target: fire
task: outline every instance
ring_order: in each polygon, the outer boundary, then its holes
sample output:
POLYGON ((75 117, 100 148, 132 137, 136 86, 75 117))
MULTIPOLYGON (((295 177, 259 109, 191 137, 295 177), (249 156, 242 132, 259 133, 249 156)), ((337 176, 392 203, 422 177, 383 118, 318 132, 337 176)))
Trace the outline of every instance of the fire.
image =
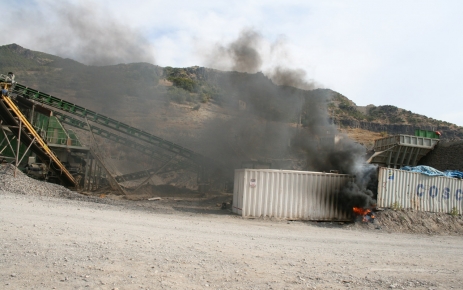
POLYGON ((367 214, 372 211, 369 209, 365 209, 357 207, 353 207, 353 212, 357 215, 362 215, 362 216, 367 214))
POLYGON ((357 207, 353 207, 353 213, 357 216, 361 216, 363 222, 373 221, 375 217, 371 210, 372 209, 366 209, 357 207))

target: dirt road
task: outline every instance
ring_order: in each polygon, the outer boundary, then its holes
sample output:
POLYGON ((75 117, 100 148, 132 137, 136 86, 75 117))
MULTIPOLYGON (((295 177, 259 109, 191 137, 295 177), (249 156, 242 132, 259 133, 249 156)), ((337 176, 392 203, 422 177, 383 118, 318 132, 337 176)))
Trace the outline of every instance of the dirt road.
POLYGON ((463 236, 433 236, 402 234, 320 227, 308 223, 243 219, 233 215, 218 215, 181 212, 158 212, 154 210, 57 198, 14 194, 0 191, 0 289, 77 289, 81 288, 100 289, 264 289, 381 289, 386 288, 409 289, 463 289, 463 236))

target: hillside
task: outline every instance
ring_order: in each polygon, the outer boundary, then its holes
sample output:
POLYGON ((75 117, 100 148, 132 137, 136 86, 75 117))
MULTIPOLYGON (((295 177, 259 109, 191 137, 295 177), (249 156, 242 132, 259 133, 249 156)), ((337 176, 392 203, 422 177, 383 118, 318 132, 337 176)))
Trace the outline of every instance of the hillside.
POLYGON ((357 128, 384 134, 409 134, 413 135, 415 129, 419 129, 435 131, 439 131, 443 133, 442 138, 449 140, 459 140, 463 138, 463 128, 449 122, 438 120, 390 105, 377 106, 373 105, 363 106, 358 106, 353 102, 339 93, 335 93, 331 103, 329 105, 329 109, 330 115, 334 118, 336 123, 342 128, 357 128))
MULTIPOLYGON (((109 66, 87 66, 72 60, 29 50, 15 44, 0 46, 0 71, 4 73, 11 71, 15 72, 17 81, 21 83, 110 116, 171 140, 191 147, 200 146, 192 140, 201 136, 200 128, 204 126, 211 126, 212 120, 226 120, 238 115, 244 110, 251 112, 246 116, 274 124, 285 123, 294 128, 322 127, 332 123, 368 148, 372 140, 387 134, 413 134, 415 129, 440 130, 446 139, 463 139, 463 128, 450 123, 434 119, 401 109, 393 105, 360 107, 343 95, 328 89, 318 89, 307 91, 273 84, 271 80, 261 73, 252 74, 233 72, 225 72, 199 67, 180 68, 162 67, 145 63, 122 64, 109 66), (327 116, 320 112, 329 112, 327 116)), ((257 132, 250 129, 249 134, 257 132)), ((234 151, 242 149, 234 147, 234 151)))

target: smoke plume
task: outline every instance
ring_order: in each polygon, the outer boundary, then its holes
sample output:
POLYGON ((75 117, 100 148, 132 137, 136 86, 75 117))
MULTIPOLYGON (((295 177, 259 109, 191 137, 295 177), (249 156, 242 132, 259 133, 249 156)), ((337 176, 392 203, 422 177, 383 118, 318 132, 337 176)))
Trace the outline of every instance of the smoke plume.
POLYGON ((315 82, 307 81, 306 78, 307 74, 304 70, 300 69, 291 69, 286 67, 278 66, 268 72, 273 82, 278 85, 286 86, 290 86, 306 90, 311 90, 316 88, 315 82))
POLYGON ((226 46, 218 44, 207 57, 206 62, 209 67, 213 67, 219 69, 224 69, 241 72, 254 73, 258 72, 262 65, 262 59, 258 50, 262 43, 262 37, 258 32, 247 29, 242 31, 238 39, 226 46))
POLYGON ((207 149, 216 158, 239 169, 238 160, 263 160, 271 162, 273 168, 307 170, 328 172, 333 169, 341 173, 356 175, 356 182, 350 184, 343 189, 344 205, 370 206, 375 203, 374 194, 369 183, 376 173, 375 167, 365 164, 365 148, 337 131, 328 113, 327 105, 335 92, 325 89, 316 89, 319 85, 309 79, 306 72, 302 69, 290 67, 283 61, 279 62, 275 54, 288 56, 289 54, 280 43, 268 44, 258 32, 247 29, 242 32, 237 39, 228 44, 218 44, 212 53, 213 57, 209 65, 219 68, 255 74, 243 76, 237 73, 225 72, 214 80, 227 94, 227 98, 221 103, 229 106, 236 105, 239 113, 219 122, 215 121, 205 125, 202 140, 208 140, 207 149), (306 160, 302 164, 296 160, 306 160))
POLYGON ((15 36, 15 42, 21 44, 25 42, 29 46, 64 57, 71 58, 88 65, 109 65, 133 62, 142 62, 155 63, 153 48, 149 41, 127 23, 118 19, 113 18, 99 5, 93 2, 81 1, 74 3, 59 1, 53 1, 53 3, 47 2, 34 3, 39 7, 21 7, 20 11, 12 11, 15 22, 12 28, 20 26, 22 30, 29 31, 28 36, 15 36))
POLYGON ((320 86, 311 80, 307 80, 307 73, 302 69, 293 68, 282 63, 290 59, 289 53, 285 47, 285 40, 281 37, 272 43, 268 43, 260 33, 252 29, 244 29, 240 34, 237 39, 226 45, 218 44, 206 55, 205 60, 207 66, 223 70, 228 70, 249 73, 255 73, 261 71, 265 71, 265 73, 275 84, 285 86, 290 86, 306 90, 314 89, 320 86))

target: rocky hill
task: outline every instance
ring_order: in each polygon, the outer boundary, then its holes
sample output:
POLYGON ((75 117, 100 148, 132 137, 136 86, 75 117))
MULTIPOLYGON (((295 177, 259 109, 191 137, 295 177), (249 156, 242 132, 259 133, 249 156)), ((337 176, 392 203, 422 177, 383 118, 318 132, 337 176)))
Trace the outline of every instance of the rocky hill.
POLYGON ((0 72, 5 73, 12 70, 16 75, 16 80, 23 84, 70 101, 178 142, 195 146, 190 139, 200 133, 195 131, 212 119, 226 119, 246 109, 255 118, 268 122, 285 123, 294 128, 304 128, 334 123, 341 130, 368 147, 375 138, 389 134, 413 134, 415 129, 438 130, 443 133, 443 138, 453 140, 463 139, 463 128, 447 122, 434 119, 401 109, 393 105, 360 107, 343 95, 328 89, 318 89, 307 91, 289 87, 275 85, 271 80, 261 73, 252 74, 233 72, 226 72, 200 67, 179 68, 161 67, 145 63, 122 64, 109 66, 87 66, 75 61, 40 52, 32 51, 15 44, 0 46, 0 72), (319 114, 315 107, 328 112, 328 115, 319 114), (313 122, 317 119, 323 119, 322 123, 313 122))
POLYGON ((335 93, 332 101, 329 107, 330 115, 335 119, 335 123, 339 124, 340 127, 359 128, 370 131, 377 132, 382 132, 389 134, 414 134, 415 129, 429 130, 434 131, 439 131, 443 133, 443 139, 458 140, 463 138, 463 132, 462 127, 457 126, 448 122, 434 119, 402 109, 392 105, 377 106, 373 105, 363 106, 356 106, 356 104, 341 94, 335 93))

